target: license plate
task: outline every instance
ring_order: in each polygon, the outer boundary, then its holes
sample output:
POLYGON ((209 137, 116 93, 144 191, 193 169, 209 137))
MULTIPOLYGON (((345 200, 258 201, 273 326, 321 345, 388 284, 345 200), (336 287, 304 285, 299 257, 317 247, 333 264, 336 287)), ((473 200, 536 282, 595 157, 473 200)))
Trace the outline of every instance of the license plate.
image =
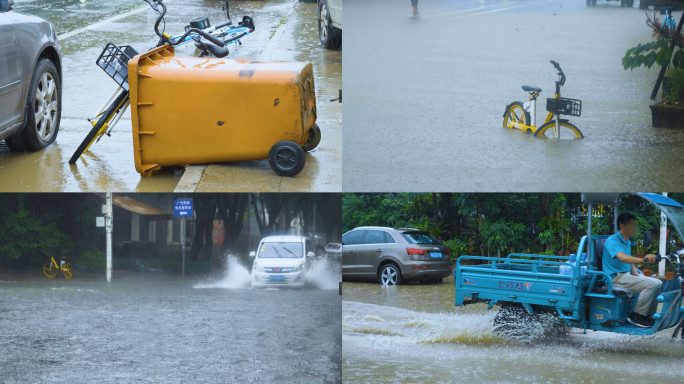
POLYGON ((430 252, 431 259, 432 258, 442 258, 442 253, 440 252, 430 252))
POLYGON ((285 279, 285 276, 281 275, 270 275, 269 278, 271 280, 276 280, 281 281, 285 279))

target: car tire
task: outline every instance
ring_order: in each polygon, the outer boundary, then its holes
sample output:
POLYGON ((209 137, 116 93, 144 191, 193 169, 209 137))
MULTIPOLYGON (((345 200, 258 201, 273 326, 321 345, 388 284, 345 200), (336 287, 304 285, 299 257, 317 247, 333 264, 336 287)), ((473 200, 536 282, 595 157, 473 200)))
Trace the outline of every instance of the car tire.
POLYGON ((383 285, 400 285, 403 281, 402 275, 399 267, 395 264, 390 262, 382 265, 378 273, 378 281, 383 285))
POLYGON ((305 152, 300 145, 292 141, 283 140, 276 143, 270 150, 268 156, 269 165, 274 172, 280 176, 293 177, 300 173, 303 168, 304 168, 306 160, 305 152))
POLYGON ((341 37, 339 32, 332 25, 327 0, 320 0, 318 7, 318 22, 319 38, 323 47, 327 49, 336 49, 341 47, 341 37))
POLYGON ((21 132, 18 133, 11 137, 5 139, 5 141, 7 145, 11 151, 16 152, 24 151, 24 147, 21 135, 21 132))
POLYGON ((61 83, 58 71, 53 62, 46 58, 41 58, 35 67, 28 93, 25 124, 20 134, 24 150, 37 151, 45 148, 54 142, 58 133, 61 115, 61 83))

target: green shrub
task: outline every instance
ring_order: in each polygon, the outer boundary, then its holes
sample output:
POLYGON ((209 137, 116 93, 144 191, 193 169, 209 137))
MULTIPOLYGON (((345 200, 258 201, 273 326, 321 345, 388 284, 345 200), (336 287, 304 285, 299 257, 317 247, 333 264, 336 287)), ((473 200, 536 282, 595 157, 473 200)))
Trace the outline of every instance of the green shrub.
POLYGON ((106 268, 106 257, 104 252, 100 251, 95 251, 89 252, 87 251, 82 253, 79 259, 78 263, 82 266, 87 270, 93 272, 104 272, 106 268))

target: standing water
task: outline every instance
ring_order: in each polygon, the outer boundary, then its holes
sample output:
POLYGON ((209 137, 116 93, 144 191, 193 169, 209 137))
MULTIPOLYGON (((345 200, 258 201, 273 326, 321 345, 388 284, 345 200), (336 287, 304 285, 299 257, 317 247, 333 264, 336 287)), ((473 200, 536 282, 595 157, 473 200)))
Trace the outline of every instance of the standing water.
POLYGON ((607 383, 640 382, 681 383, 684 376, 684 340, 670 340, 672 329, 647 337, 588 331, 587 335, 576 329, 570 329, 566 334, 525 342, 499 336, 491 330, 495 309, 488 311, 483 303, 455 308, 453 281, 450 277, 438 285, 409 285, 384 288, 378 284, 345 283, 343 287, 343 367, 346 382, 366 382, 372 379, 385 383, 417 382, 432 383, 466 382, 471 383, 538 383, 545 382, 574 383, 607 383))

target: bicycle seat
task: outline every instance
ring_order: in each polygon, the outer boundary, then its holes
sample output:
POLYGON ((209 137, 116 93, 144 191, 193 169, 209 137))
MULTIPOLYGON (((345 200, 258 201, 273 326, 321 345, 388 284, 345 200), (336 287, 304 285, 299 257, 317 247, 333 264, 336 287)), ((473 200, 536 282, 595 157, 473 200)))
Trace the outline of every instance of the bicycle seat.
POLYGON ((540 88, 532 86, 524 85, 523 84, 522 88, 524 91, 532 93, 532 92, 537 93, 541 93, 542 91, 540 88))

